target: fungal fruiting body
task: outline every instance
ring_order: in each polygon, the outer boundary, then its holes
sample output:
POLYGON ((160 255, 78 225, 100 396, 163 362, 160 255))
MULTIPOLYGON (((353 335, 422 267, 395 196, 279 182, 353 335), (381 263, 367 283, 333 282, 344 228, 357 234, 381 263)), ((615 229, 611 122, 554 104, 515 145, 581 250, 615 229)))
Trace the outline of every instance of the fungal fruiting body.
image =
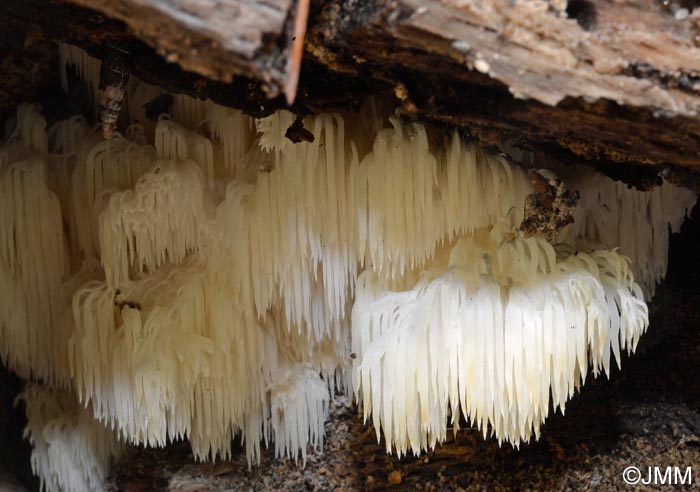
POLYGON ((52 389, 36 384, 28 384, 18 398, 26 406, 27 424, 24 434, 33 446, 31 465, 35 473, 41 478, 41 490, 60 490, 68 492, 81 492, 95 490, 102 490, 102 485, 109 472, 112 460, 117 459, 123 451, 124 445, 118 440, 115 432, 93 418, 90 407, 84 407, 79 404, 75 396, 65 391, 52 389))
MULTIPOLYGON (((644 297, 665 274, 669 224, 677 228, 696 199, 691 192, 666 184, 650 192, 633 192, 595 173, 561 176, 582 190, 573 223, 556 236, 526 238, 519 230, 533 185, 523 169, 454 135, 442 140, 426 126, 385 117, 374 100, 355 115, 306 116, 302 127, 314 137, 294 143, 284 136, 297 117, 283 110, 257 121, 235 110, 165 92, 132 78, 123 110, 127 130, 106 141, 79 116, 47 126, 37 107, 21 105, 0 150, 0 353, 5 363, 25 378, 43 381, 25 392, 36 470, 48 490, 98 490, 108 462, 128 443, 158 446, 187 437, 198 460, 230 456, 232 439, 241 436, 250 463, 260 459, 261 444, 273 441, 277 455, 306 460, 308 445, 321 448, 324 422, 332 391, 352 391, 390 451, 418 453, 445 439, 447 424, 459 426, 460 413, 487 433, 516 445, 536 435, 550 408, 562 408, 589 373, 606 372, 623 351, 632 351, 649 323, 644 297), (39 438, 70 407, 75 404, 70 433, 53 431, 50 442, 39 438), (91 459, 73 448, 87 442, 98 450, 91 459), (166 115, 147 117, 167 95, 166 115), (88 467, 65 476, 56 467, 88 467), (595 196, 586 194, 587 182, 595 182, 595 196), (55 457, 55 449, 65 449, 65 459, 55 457)), ((71 47, 61 47, 62 57, 94 89, 99 63, 71 47)))
POLYGON ((356 390, 363 400, 365 417, 371 414, 376 431, 383 430, 389 452, 393 446, 401 456, 409 449, 416 453, 446 439, 446 421, 459 429, 460 411, 487 434, 491 430, 499 441, 506 440, 515 445, 537 434, 551 406, 562 409, 590 371, 609 370, 611 352, 619 363, 621 350, 633 351, 649 320, 640 287, 634 282, 626 258, 613 251, 600 250, 587 254, 555 249, 543 239, 511 236, 496 227, 459 240, 433 268, 423 271, 416 284, 393 289, 371 269, 361 274, 353 315, 353 349, 358 356, 356 390))

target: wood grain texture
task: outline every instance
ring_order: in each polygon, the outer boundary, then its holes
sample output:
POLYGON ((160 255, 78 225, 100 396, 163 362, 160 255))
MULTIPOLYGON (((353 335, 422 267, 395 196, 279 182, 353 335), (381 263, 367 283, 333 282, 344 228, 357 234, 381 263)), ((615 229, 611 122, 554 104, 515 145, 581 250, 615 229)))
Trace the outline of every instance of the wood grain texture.
POLYGON ((169 61, 178 63, 182 68, 215 80, 231 82, 234 76, 241 75, 258 78, 265 82, 270 95, 276 96, 285 83, 284 63, 280 62, 286 42, 284 38, 286 21, 294 0, 131 0, 70 0, 74 4, 88 8, 124 22, 132 33, 152 47, 169 61))
MULTIPOLYGON (((681 21, 664 11, 656 0, 577 0, 571 5, 585 5, 588 13, 585 21, 573 18, 547 1, 471 0, 348 0, 328 5, 326 19, 316 26, 326 34, 320 38, 331 45, 325 49, 347 49, 350 55, 366 54, 389 63, 414 51, 452 62, 454 70, 452 76, 459 79, 469 76, 470 68, 506 85, 516 98, 533 99, 555 106, 567 97, 582 98, 591 101, 606 99, 622 105, 653 108, 668 115, 697 116, 700 112, 700 50, 694 42, 695 23, 700 12, 681 21)), ((423 69, 436 68, 427 58, 423 69)))
POLYGON ((691 167, 700 166, 700 49, 696 46, 698 11, 683 20, 678 20, 654 0, 578 0, 567 2, 493 0, 471 1, 448 0, 350 0, 327 4, 309 32, 308 54, 335 71, 350 73, 367 73, 393 86, 407 113, 463 127, 486 144, 504 143, 560 153, 562 157, 603 163, 620 162, 663 166, 670 163, 691 167), (573 5, 586 13, 582 14, 570 8, 571 16, 565 10, 573 5))
MULTIPOLYGON (((491 148, 507 146, 533 150, 561 162, 586 162, 639 187, 654 184, 660 171, 685 185, 700 189, 700 29, 700 8, 680 21, 664 8, 660 0, 349 0, 312 0, 299 81, 293 108, 299 113, 355 108, 368 93, 380 92, 395 98, 403 115, 456 128, 491 148)), ((40 36, 44 42, 66 41, 87 49, 93 56, 104 57, 105 45, 116 39, 130 47, 129 70, 138 77, 171 90, 241 108, 257 116, 287 106, 283 93, 290 64, 294 27, 298 3, 293 0, 125 0, 119 3, 106 0, 6 0, 0 20, 40 36)), ((692 10, 694 0, 680 0, 692 10)))

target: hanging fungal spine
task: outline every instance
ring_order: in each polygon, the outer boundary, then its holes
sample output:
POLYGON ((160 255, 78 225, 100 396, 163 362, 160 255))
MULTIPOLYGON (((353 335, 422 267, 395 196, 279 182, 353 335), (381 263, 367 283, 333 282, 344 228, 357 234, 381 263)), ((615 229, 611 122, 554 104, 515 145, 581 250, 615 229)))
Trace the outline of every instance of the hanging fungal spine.
MULTIPOLYGON (((677 228, 696 197, 667 183, 652 192, 633 192, 601 176, 531 176, 504 158, 464 141, 459 134, 438 140, 430 127, 388 116, 372 101, 357 115, 317 115, 298 120, 286 110, 255 121, 241 112, 182 95, 172 96, 171 117, 148 118, 146 105, 166 92, 133 79, 130 92, 103 104, 113 126, 125 101, 130 125, 109 141, 79 119, 61 122, 48 131, 37 108, 22 105, 0 150, 0 275, 0 356, 17 371, 67 390, 62 397, 50 392, 33 400, 69 401, 58 410, 81 407, 80 423, 57 433, 53 416, 29 409, 37 470, 49 490, 99 490, 98 479, 72 488, 52 478, 56 467, 69 462, 51 454, 56 448, 85 461, 74 482, 108 462, 124 442, 160 446, 173 439, 187 438, 198 460, 232 456, 232 438, 242 437, 250 464, 261 458, 261 443, 274 439, 276 455, 305 459, 307 446, 321 447, 331 387, 351 388, 391 450, 417 453, 445 440, 448 416, 457 426, 460 412, 485 431, 515 445, 537 435, 552 402, 561 409, 589 373, 606 372, 623 350, 633 350, 649 322, 640 283, 647 290, 665 274, 669 223, 677 228), (97 432, 107 445, 91 458, 76 448, 97 432), (626 257, 644 265, 636 281, 626 257), (39 439, 46 434, 56 440, 53 448, 39 439), (566 188, 583 190, 579 202, 566 188)), ((62 59, 96 87, 98 62, 76 49, 61 47, 62 59)), ((125 84, 123 52, 105 61, 103 86, 125 84)))

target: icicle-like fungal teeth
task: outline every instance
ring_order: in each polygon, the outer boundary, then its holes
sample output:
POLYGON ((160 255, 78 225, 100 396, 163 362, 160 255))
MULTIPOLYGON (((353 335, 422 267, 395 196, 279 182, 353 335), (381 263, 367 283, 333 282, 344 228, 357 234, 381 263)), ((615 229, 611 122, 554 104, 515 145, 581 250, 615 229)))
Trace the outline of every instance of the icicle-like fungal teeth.
POLYGON ((309 123, 317 138, 313 141, 288 146, 274 137, 286 140, 281 129, 276 134, 268 129, 267 144, 275 153, 275 167, 268 173, 259 173, 254 186, 234 180, 229 186, 224 201, 219 208, 213 230, 225 232, 217 235, 212 248, 212 262, 216 276, 243 288, 258 316, 262 316, 279 298, 283 299, 289 322, 298 327, 309 327, 320 337, 344 317, 357 266, 354 249, 357 218, 350 186, 351 168, 358 158, 346 150, 342 120, 335 116, 320 116, 309 123))
POLYGON ((165 118, 161 118, 156 126, 155 135, 155 146, 158 159, 183 161, 191 159, 200 166, 205 179, 206 186, 212 190, 214 186, 214 155, 211 141, 205 137, 189 130, 165 118))
POLYGON ((317 371, 306 365, 300 364, 281 368, 270 387, 271 397, 271 416, 272 428, 275 439, 275 453, 277 457, 290 457, 296 462, 300 453, 304 466, 307 458, 307 447, 310 443, 314 449, 323 448, 323 426, 328 413, 329 395, 327 384, 320 378, 317 371))
POLYGON ((153 170, 141 176, 132 190, 109 194, 105 208, 99 213, 99 232, 102 260, 109 285, 113 287, 122 285, 128 282, 130 267, 139 272, 152 272, 165 263, 181 264, 188 254, 200 246, 200 224, 206 220, 201 171, 194 161, 189 160, 178 164, 170 161, 155 161, 153 170))
POLYGON ((665 276, 668 264, 669 226, 672 232, 678 232, 683 221, 689 214, 697 200, 697 195, 691 191, 666 182, 648 191, 640 191, 600 174, 588 170, 568 178, 567 186, 578 189, 580 194, 580 200, 569 235, 572 240, 580 243, 580 247, 587 248, 598 245, 607 248, 619 247, 621 252, 630 258, 635 277, 648 297, 653 296, 657 285, 665 276))
MULTIPOLYGON (((532 185, 521 168, 454 135, 442 141, 426 126, 385 117, 391 111, 370 100, 358 115, 314 115, 302 119, 284 110, 256 121, 234 110, 131 80, 126 103, 131 125, 108 141, 78 117, 57 123, 48 131, 36 107, 24 106, 6 126, 8 138, 0 145, 0 357, 18 373, 73 392, 93 417, 108 424, 126 442, 159 446, 171 439, 188 438, 197 459, 229 458, 232 438, 243 439, 249 464, 259 462, 262 444, 274 439, 277 455, 305 460, 307 445, 320 446, 330 392, 352 387, 390 450, 420 452, 445 439, 447 418, 457 429, 462 415, 499 440, 517 444, 537 436, 550 407, 562 409, 589 373, 609 372, 611 359, 634 350, 649 321, 640 283, 648 290, 666 273, 667 224, 677 229, 695 196, 667 185, 642 194, 586 173, 564 179, 568 188, 583 192, 566 244, 554 247, 541 238, 518 235, 532 185), (294 143, 286 134, 295 121, 313 136, 294 143)), ((66 65, 74 65, 96 98, 99 64, 77 48, 61 46, 62 82, 68 84, 66 65)), ((35 468, 46 484, 55 482, 49 465, 35 468)))
POLYGON ((113 461, 121 455, 124 446, 119 441, 115 432, 93 418, 90 407, 85 408, 76 401, 74 396, 68 392, 50 389, 37 384, 29 384, 19 396, 17 401, 23 401, 26 410, 27 424, 24 433, 32 445, 31 464, 33 472, 40 478, 42 490, 49 492, 98 492, 104 490, 104 485, 113 461))
POLYGON ((72 233, 71 244, 74 255, 83 258, 99 256, 99 238, 97 224, 98 214, 95 206, 97 197, 105 190, 124 190, 134 186, 138 178, 151 168, 155 159, 155 151, 152 146, 139 144, 119 137, 106 141, 96 132, 92 132, 86 136, 79 149, 75 168, 72 174, 72 188, 71 229, 72 233))
POLYGON ((212 102, 207 100, 191 97, 184 94, 173 94, 172 117, 174 121, 187 128, 194 131, 201 130, 204 123, 211 108, 215 106, 212 102))
POLYGON ((460 411, 485 433, 492 431, 498 439, 516 444, 535 435, 548 413, 551 392, 554 408, 563 407, 588 372, 589 360, 595 375, 602 369, 608 372, 611 350, 619 363, 619 347, 632 349, 648 324, 648 315, 639 286, 634 281, 626 259, 612 251, 601 251, 556 259, 553 248, 541 238, 503 240, 502 229, 477 232, 473 238, 460 239, 451 250, 449 266, 439 277, 429 270, 411 290, 390 293, 369 275, 358 287, 352 325, 357 375, 355 390, 363 405, 366 419, 371 415, 377 431, 383 430, 388 452, 395 448, 399 456, 410 450, 416 454, 444 440, 448 415, 456 422, 460 411))
POLYGON ((59 199, 48 188, 45 161, 36 157, 13 163, 0 173, 0 289, 0 348, 3 358, 9 366, 25 377, 33 375, 55 381, 56 377, 51 354, 57 341, 52 326, 53 317, 57 315, 56 297, 67 272, 66 256, 59 199))
POLYGON ((205 121, 211 135, 223 145, 223 158, 224 168, 232 175, 240 178, 244 167, 243 156, 251 147, 255 133, 255 124, 253 119, 245 115, 240 111, 215 105, 211 105, 206 114, 205 121))
POLYGON ((89 128, 83 116, 75 116, 58 122, 52 125, 48 132, 48 136, 50 144, 50 149, 52 153, 67 154, 77 154, 80 144, 89 132, 89 128))
POLYGON ((405 271, 419 267, 430 260, 439 244, 462 234, 469 234, 477 228, 490 226, 499 220, 508 220, 517 225, 522 221, 526 196, 531 192, 531 185, 522 169, 512 166, 502 157, 489 154, 471 145, 466 145, 458 135, 453 136, 447 149, 441 154, 431 150, 426 130, 421 124, 403 125, 397 118, 391 118, 393 129, 382 129, 377 135, 372 152, 363 159, 358 171, 359 181, 358 186, 360 207, 366 207, 366 224, 362 218, 360 251, 366 250, 370 268, 393 277, 402 275, 405 271))
MULTIPOLYGON (((112 290, 103 282, 88 283, 75 294, 73 305, 76 329, 70 341, 70 362, 81 401, 90 402, 97 418, 113 424, 126 441, 162 447, 168 439, 189 437, 195 455, 200 459, 231 456, 231 441, 237 432, 243 431, 247 442, 260 442, 263 427, 249 427, 250 419, 260 419, 270 406, 266 390, 270 381, 267 366, 272 367, 276 359, 275 341, 257 321, 237 308, 235 292, 210 287, 207 282, 202 258, 195 255, 178 267, 165 266, 147 277, 127 283, 118 290, 112 290)), ((257 460, 259 451, 254 447, 249 450, 249 461, 257 460)))
POLYGON ((17 116, 15 125, 8 138, 8 142, 17 141, 27 150, 35 151, 44 156, 48 151, 48 136, 46 130, 46 121, 41 115, 37 106, 29 104, 21 104, 17 111, 17 116))

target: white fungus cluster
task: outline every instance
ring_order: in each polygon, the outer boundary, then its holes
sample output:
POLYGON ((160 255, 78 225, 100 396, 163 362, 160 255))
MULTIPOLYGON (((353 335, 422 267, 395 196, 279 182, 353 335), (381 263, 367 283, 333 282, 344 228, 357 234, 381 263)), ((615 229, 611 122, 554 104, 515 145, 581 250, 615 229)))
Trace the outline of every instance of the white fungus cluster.
POLYGON ((614 251, 601 250, 588 254, 557 251, 543 239, 510 236, 498 227, 461 238, 433 267, 424 271, 416 284, 403 289, 389 288, 388 282, 369 269, 360 276, 352 320, 353 350, 358 354, 355 387, 364 405, 365 419, 371 414, 376 431, 383 430, 388 451, 395 447, 400 456, 410 449, 416 454, 446 439, 446 421, 459 428, 460 412, 486 434, 490 429, 499 441, 507 440, 515 445, 539 434, 539 428, 552 407, 563 409, 591 368, 595 376, 602 368, 608 373, 611 353, 620 361, 620 349, 632 351, 648 324, 648 314, 639 285, 635 284, 626 259, 614 251))
POLYGON ((31 459, 31 467, 39 477, 42 491, 84 492, 102 489, 102 485, 110 470, 112 461, 118 459, 124 447, 118 440, 115 433, 93 418, 89 406, 85 408, 78 403, 74 395, 64 391, 52 389, 42 385, 32 383, 27 385, 18 398, 24 405, 27 418, 27 424, 24 434, 34 448, 31 459))
POLYGON ((586 244, 620 249, 630 259, 635 278, 648 297, 653 296, 656 286, 665 276, 668 264, 669 232, 678 232, 686 214, 677 211, 691 210, 697 198, 694 194, 674 186, 665 185, 656 187, 649 191, 639 191, 588 170, 580 170, 567 181, 580 192, 580 206, 574 211, 574 220, 570 233, 582 247, 586 244))
MULTIPOLYGON (((522 168, 464 141, 457 133, 444 141, 423 125, 386 117, 374 100, 358 114, 309 116, 302 122, 315 139, 294 144, 284 136, 296 117, 283 111, 255 121, 238 111, 179 95, 172 96, 170 114, 149 121, 143 108, 166 91, 132 80, 121 134, 107 141, 80 116, 54 123, 49 129, 35 106, 21 105, 0 147, 0 349, 3 361, 22 376, 66 392, 31 387, 25 394, 34 449, 33 464, 48 490, 98 490, 109 463, 125 442, 158 446, 187 437, 198 460, 230 456, 232 439, 242 437, 250 463, 260 459, 261 445, 273 441, 277 456, 306 459, 308 445, 320 448, 331 391, 351 389, 390 451, 419 453, 445 439, 448 422, 458 427, 461 413, 485 432, 516 445, 535 435, 551 408, 562 408, 589 372, 609 371, 611 353, 619 364, 621 350, 632 351, 648 324, 647 305, 631 270, 641 272, 641 285, 649 292, 665 273, 668 224, 677 229, 696 196, 667 184, 650 192, 633 192, 599 175, 579 176, 571 181, 583 194, 574 225, 555 246, 538 237, 525 239, 518 231, 532 186, 522 168), (47 435, 59 414, 71 411, 72 424, 47 435), (52 435, 51 445, 38 436, 52 435)), ((62 46, 62 80, 68 85, 70 66, 93 88, 100 63, 72 47, 62 46)))

